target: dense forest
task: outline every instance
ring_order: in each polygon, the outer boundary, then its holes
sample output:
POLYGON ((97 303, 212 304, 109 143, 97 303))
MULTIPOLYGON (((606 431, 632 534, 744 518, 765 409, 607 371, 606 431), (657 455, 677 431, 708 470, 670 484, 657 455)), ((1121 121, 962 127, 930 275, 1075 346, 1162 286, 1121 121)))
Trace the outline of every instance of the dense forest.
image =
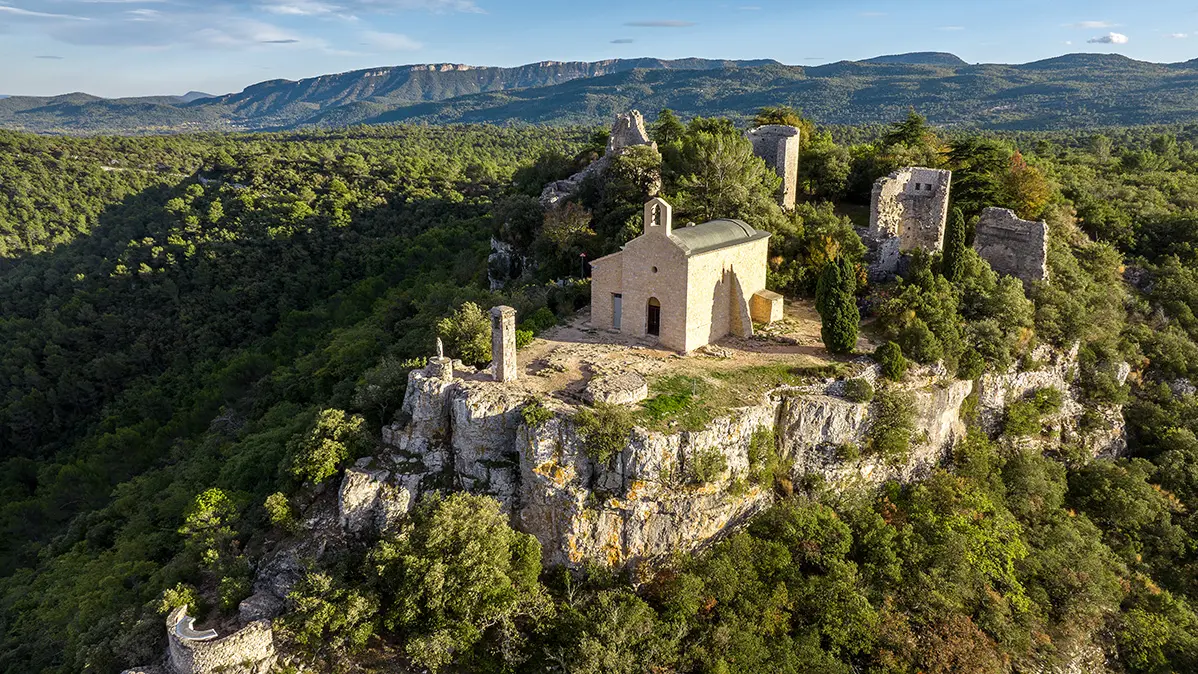
MULTIPOLYGON (((369 450, 402 401, 405 378, 440 333, 458 356, 468 354, 470 307, 506 302, 546 326, 586 305, 588 292, 576 273, 578 254, 600 255, 632 237, 643 197, 659 182, 681 217, 740 217, 771 232, 770 286, 791 295, 821 295, 819 279, 859 274, 865 249, 852 224, 875 178, 905 164, 952 168, 955 237, 944 256, 922 257, 893 285, 852 284, 874 331, 894 345, 879 355, 899 378, 904 362, 942 363, 960 378, 1027 365, 1035 346, 1081 344, 1081 387, 1092 402, 1124 402, 1132 459, 1096 460, 1066 445, 1044 454, 1020 442, 1052 399, 1011 410, 1000 438, 973 430, 946 467, 920 482, 846 494, 800 479, 774 506, 710 549, 637 578, 596 566, 577 571, 542 566, 536 540, 511 528, 493 500, 461 493, 423 501, 399 534, 310 567, 276 628, 286 649, 316 671, 394 671, 395 662, 437 671, 640 672, 1047 672, 1094 650, 1112 672, 1184 672, 1198 669, 1198 398, 1190 381, 1198 375, 1198 132, 1183 127, 985 136, 939 132, 914 113, 883 128, 826 131, 784 108, 770 108, 757 119, 804 126, 800 207, 785 213, 773 201, 778 179, 754 155, 733 121, 660 115, 651 131, 660 148, 623 154, 602 183, 588 182, 569 205, 545 215, 536 200, 544 183, 569 175, 598 156, 606 137, 589 129, 388 126, 302 134, 69 139, 0 132, 0 528, 0 671, 114 673, 155 660, 163 652, 162 614, 185 601, 212 616, 227 614, 247 595, 256 550, 296 531, 296 518, 333 484, 337 470, 369 450), (990 205, 1049 222, 1051 282, 1029 287, 997 275, 966 246, 975 216, 990 205), (501 291, 486 290, 491 236, 516 244, 535 261, 501 291), (1126 385, 1112 373, 1120 361, 1133 365, 1126 385)), ((903 451, 901 438, 878 437, 877 451, 903 451)))

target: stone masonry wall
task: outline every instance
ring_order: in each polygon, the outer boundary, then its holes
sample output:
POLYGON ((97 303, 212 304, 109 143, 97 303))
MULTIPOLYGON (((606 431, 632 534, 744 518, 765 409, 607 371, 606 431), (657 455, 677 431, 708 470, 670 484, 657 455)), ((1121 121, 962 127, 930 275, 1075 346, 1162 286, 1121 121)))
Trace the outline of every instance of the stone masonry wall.
POLYGON ((225 637, 204 641, 198 641, 182 638, 178 632, 178 625, 185 620, 187 607, 183 606, 174 610, 167 618, 168 652, 167 662, 170 670, 176 674, 267 674, 274 665, 276 657, 271 626, 269 620, 258 620, 225 637))
POLYGON ((871 218, 868 238, 875 252, 870 275, 879 279, 895 275, 899 261, 898 253, 918 249, 937 251, 942 249, 947 220, 951 180, 951 171, 909 166, 875 182, 871 199, 871 218))
POLYGON ((982 213, 976 229, 974 248, 991 266, 998 273, 1014 276, 1027 283, 1046 280, 1048 276, 1047 258, 1048 242, 1048 227, 1045 221, 1034 222, 1020 219, 1011 209, 986 208, 982 213))
POLYGON ((783 208, 793 209, 796 203, 801 133, 800 129, 792 126, 778 125, 766 125, 749 130, 745 135, 752 143, 755 155, 763 159, 767 165, 775 171, 782 180, 779 195, 779 203, 783 208))

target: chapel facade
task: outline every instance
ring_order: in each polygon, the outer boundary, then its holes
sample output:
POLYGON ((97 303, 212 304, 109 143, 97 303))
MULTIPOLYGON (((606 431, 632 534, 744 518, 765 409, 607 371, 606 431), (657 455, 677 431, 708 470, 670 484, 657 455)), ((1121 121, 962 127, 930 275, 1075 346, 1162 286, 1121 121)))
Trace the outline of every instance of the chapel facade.
POLYGON ((657 197, 644 205, 644 233, 625 244, 621 251, 592 261, 591 322, 594 327, 652 340, 671 350, 687 353, 729 335, 752 336, 754 320, 764 324, 781 317, 782 297, 765 289, 769 233, 758 231, 741 220, 723 219, 675 229, 671 205, 657 197))

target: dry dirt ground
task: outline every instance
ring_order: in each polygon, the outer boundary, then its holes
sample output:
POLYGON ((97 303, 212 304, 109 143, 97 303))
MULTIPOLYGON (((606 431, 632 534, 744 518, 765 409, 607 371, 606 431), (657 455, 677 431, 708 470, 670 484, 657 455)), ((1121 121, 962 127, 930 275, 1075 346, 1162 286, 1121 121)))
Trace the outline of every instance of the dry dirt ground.
MULTIPOLYGON (((768 326, 757 326, 753 338, 730 337, 686 355, 674 353, 646 340, 591 328, 589 311, 584 310, 567 323, 545 333, 518 353, 520 378, 511 385, 536 397, 548 396, 570 404, 577 403, 586 384, 596 375, 633 371, 643 376, 649 383, 652 396, 664 387, 677 391, 683 378, 690 380, 689 386, 705 386, 709 397, 720 398, 724 405, 753 404, 770 388, 850 360, 833 356, 825 349, 820 336, 820 321, 812 302, 805 300, 788 300, 782 320, 768 326)), ((874 345, 864 334, 858 344, 858 352, 871 352, 874 345)), ((490 379, 486 372, 475 375, 480 380, 490 379)))

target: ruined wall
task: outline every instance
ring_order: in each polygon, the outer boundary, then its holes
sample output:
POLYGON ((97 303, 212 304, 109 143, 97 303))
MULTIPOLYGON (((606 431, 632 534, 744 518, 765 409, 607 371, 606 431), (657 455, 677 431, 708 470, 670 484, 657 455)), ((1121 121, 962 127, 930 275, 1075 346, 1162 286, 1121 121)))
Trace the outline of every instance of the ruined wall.
POLYGON ((985 208, 977 225, 974 247, 981 257, 987 260, 995 271, 1001 274, 1014 276, 1027 283, 1046 280, 1048 276, 1047 260, 1048 240, 1048 227, 1045 221, 1033 222, 1020 219, 1011 209, 985 208))
POLYGON ((766 125, 749 130, 745 135, 752 143, 755 155, 763 159, 767 165, 775 171, 783 181, 778 194, 780 206, 787 209, 793 209, 796 203, 801 133, 800 129, 792 126, 776 125, 766 125))
MULTIPOLYGON (((606 170, 612 159, 627 148, 634 146, 649 146, 656 149, 656 144, 649 139, 643 117, 639 111, 634 110, 617 117, 613 124, 604 156, 593 162, 582 171, 563 180, 556 181, 545 186, 540 197, 542 207, 549 208, 574 195, 587 178, 601 173, 606 170)), ((660 189, 660 183, 649 192, 655 195, 660 189)))
POLYGON ((175 609, 167 618, 166 624, 168 639, 168 668, 176 674, 267 674, 274 665, 276 656, 270 622, 266 620, 256 621, 225 637, 208 640, 190 640, 181 635, 180 625, 187 626, 186 605, 175 609))
POLYGON ((908 166, 876 181, 871 198, 871 217, 868 237, 870 245, 876 249, 870 274, 877 278, 892 276, 897 270, 900 253, 916 249, 935 251, 942 250, 947 220, 951 181, 951 171, 908 166))

